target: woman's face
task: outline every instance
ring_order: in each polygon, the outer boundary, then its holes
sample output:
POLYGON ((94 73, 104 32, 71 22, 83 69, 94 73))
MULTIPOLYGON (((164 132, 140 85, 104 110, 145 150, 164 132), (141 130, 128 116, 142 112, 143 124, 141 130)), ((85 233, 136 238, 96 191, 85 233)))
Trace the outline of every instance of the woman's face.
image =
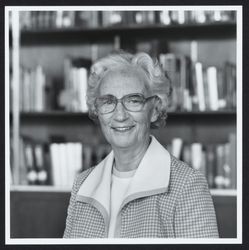
MULTIPOLYGON (((136 150, 147 146, 150 133, 150 123, 155 120, 155 114, 153 106, 153 100, 146 102, 146 103, 141 111, 135 112, 127 111, 123 106, 121 102, 118 102, 116 108, 113 112, 106 114, 99 114, 99 119, 102 130, 107 140, 111 145, 114 150, 119 148, 136 150)), ((119 99, 126 95, 134 93, 140 93, 147 97, 152 96, 145 84, 145 79, 142 74, 142 73, 137 70, 131 68, 125 72, 119 70, 108 72, 100 84, 99 91, 99 96, 107 95, 109 94, 114 96, 119 99)))

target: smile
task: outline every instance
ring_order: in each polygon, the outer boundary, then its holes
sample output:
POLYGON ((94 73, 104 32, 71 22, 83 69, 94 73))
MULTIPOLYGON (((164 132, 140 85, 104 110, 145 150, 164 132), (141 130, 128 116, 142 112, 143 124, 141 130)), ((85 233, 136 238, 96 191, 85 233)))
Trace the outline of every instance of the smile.
POLYGON ((135 126, 127 126, 125 127, 112 127, 112 129, 114 129, 116 131, 121 132, 125 132, 130 130, 135 126))

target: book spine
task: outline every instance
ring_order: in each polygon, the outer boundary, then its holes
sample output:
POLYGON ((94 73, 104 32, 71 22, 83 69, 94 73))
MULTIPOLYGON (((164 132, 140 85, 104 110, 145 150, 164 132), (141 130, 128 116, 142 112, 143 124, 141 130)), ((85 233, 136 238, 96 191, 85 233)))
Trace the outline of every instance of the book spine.
POLYGON ((44 152, 43 145, 41 144, 36 144, 34 147, 34 153, 36 166, 37 172, 37 180, 39 185, 43 185, 47 184, 48 179, 48 175, 47 171, 45 167, 44 156, 44 152))
POLYGON ((180 159, 181 157, 182 150, 183 144, 183 140, 180 138, 173 138, 172 143, 172 153, 176 158, 180 159))
POLYGON ((87 84, 87 69, 83 68, 79 68, 78 71, 79 75, 78 73, 79 78, 78 76, 79 92, 78 90, 79 98, 79 110, 82 112, 87 112, 88 110, 86 102, 86 98, 87 84))
POLYGON ((210 100, 209 101, 210 105, 210 109, 214 111, 217 111, 219 106, 218 105, 218 95, 217 78, 217 71, 216 67, 211 66, 213 67, 207 67, 207 79, 209 92, 209 96, 210 100))
POLYGON ((198 61, 195 65, 196 77, 197 89, 197 93, 199 108, 200 111, 205 111, 206 109, 205 101, 204 90, 203 72, 203 68, 201 63, 199 62, 198 61))
POLYGON ((237 165, 236 147, 236 135, 235 133, 231 133, 229 136, 229 146, 230 144, 229 151, 229 158, 228 160, 231 171, 230 175, 231 177, 231 188, 236 188, 237 184, 237 165))
POLYGON ((33 185, 37 184, 37 172, 35 168, 34 159, 33 148, 31 144, 30 143, 26 143, 28 144, 25 144, 25 149, 24 147, 26 160, 27 172, 27 178, 29 185, 33 185))
POLYGON ((191 164, 193 168, 201 171, 203 170, 202 167, 202 156, 203 158, 202 149, 202 144, 200 143, 192 143, 191 146, 191 154, 192 164, 191 164))
POLYGON ((53 143, 49 146, 51 161, 51 173, 52 177, 51 179, 52 185, 56 186, 60 186, 61 184, 60 172, 59 165, 59 157, 60 159, 59 150, 59 145, 57 143, 53 143))

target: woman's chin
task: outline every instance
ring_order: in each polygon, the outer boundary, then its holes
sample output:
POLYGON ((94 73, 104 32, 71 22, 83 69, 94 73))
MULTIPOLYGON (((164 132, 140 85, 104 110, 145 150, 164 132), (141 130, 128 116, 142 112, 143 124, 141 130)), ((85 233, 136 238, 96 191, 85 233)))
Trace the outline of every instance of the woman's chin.
POLYGON ((119 138, 115 138, 115 140, 112 140, 111 145, 113 149, 125 149, 132 148, 132 145, 133 147, 135 143, 134 140, 129 140, 129 138, 125 137, 119 136, 119 138))

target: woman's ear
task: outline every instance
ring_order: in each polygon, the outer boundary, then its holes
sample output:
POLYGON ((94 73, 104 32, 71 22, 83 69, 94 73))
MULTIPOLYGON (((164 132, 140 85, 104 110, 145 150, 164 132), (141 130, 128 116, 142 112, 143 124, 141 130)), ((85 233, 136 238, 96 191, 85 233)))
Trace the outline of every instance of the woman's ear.
POLYGON ((162 103, 161 99, 157 96, 154 100, 153 104, 153 108, 151 118, 151 122, 155 122, 157 120, 160 113, 162 103))

